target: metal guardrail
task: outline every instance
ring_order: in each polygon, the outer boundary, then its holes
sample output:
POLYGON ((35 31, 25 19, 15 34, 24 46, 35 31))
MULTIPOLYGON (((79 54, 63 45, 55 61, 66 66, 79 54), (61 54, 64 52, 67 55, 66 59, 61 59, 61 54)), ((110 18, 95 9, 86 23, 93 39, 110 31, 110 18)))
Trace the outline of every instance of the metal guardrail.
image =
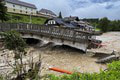
POLYGON ((17 23, 0 23, 0 31, 5 32, 3 31, 15 30, 21 33, 25 33, 30 34, 39 35, 46 36, 52 38, 56 38, 60 39, 73 41, 76 42, 83 42, 81 43, 85 42, 88 42, 88 40, 92 35, 86 32, 82 31, 78 31, 72 28, 68 28, 53 26, 42 25, 34 24, 17 23))

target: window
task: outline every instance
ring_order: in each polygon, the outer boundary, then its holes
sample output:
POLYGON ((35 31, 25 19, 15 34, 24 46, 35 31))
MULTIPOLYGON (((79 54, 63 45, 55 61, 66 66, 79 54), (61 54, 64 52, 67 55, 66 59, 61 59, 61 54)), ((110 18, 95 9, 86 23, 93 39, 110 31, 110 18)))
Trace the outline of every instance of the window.
POLYGON ((49 23, 47 24, 55 24, 57 23, 53 20, 51 20, 47 22, 49 23))
POLYGON ((22 13, 22 10, 19 11, 22 13))
POLYGON ((26 7, 26 9, 27 9, 27 8, 26 7))
POLYGON ((53 24, 56 24, 55 20, 54 22, 53 20, 53 24))
POLYGON ((15 9, 12 10, 15 11, 15 9))
POLYGON ((19 7, 22 8, 22 6, 19 7))
POLYGON ((27 10, 26 13, 28 13, 27 10))
POLYGON ((12 6, 15 7, 15 5, 12 6))
POLYGON ((30 10, 33 11, 33 9, 30 10))
POLYGON ((30 13, 33 14, 33 12, 30 13))

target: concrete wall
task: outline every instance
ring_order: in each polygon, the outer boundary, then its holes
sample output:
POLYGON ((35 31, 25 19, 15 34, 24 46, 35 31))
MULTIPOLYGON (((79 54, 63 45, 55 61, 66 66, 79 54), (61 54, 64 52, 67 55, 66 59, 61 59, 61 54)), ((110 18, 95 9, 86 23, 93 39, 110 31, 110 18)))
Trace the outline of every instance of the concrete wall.
POLYGON ((6 2, 7 11, 9 12, 22 14, 26 14, 31 15, 29 14, 33 15, 36 15, 37 11, 36 9, 31 8, 24 6, 19 5, 6 2))
POLYGON ((52 38, 53 39, 45 37, 42 36, 42 37, 35 35, 34 35, 25 34, 21 36, 24 38, 32 38, 44 41, 44 43, 52 42, 58 45, 62 45, 62 44, 70 46, 84 51, 86 52, 88 45, 88 43, 81 43, 75 42, 64 40, 52 38))
MULTIPOLYGON (((84 51, 85 52, 86 52, 88 47, 88 43, 86 42, 87 43, 82 43, 70 41, 58 39, 52 38, 53 39, 46 37, 45 37, 41 36, 43 37, 36 35, 24 34, 20 35, 24 38, 32 38, 37 39, 41 41, 42 41, 42 42, 47 44, 47 43, 51 42, 57 45, 64 45, 62 44, 66 45, 79 49, 84 51)), ((0 40, 2 38, 4 38, 0 36, 0 40)))

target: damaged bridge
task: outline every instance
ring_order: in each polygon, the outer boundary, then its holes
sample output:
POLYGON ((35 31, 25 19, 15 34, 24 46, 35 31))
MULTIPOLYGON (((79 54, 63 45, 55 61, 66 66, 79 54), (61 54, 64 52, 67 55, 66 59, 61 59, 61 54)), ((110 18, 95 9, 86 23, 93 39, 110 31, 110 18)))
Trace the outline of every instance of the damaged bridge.
POLYGON ((97 33, 93 31, 85 31, 78 29, 80 30, 73 28, 67 28, 55 26, 40 25, 36 24, 31 24, 15 23, 0 23, 0 32, 8 31, 13 30, 15 30, 21 33, 21 36, 24 38, 32 38, 44 41, 45 42, 52 42, 56 44, 62 44, 77 48, 82 50, 85 51, 92 45, 89 45, 93 42, 91 41, 96 39, 94 37, 99 33, 97 33))

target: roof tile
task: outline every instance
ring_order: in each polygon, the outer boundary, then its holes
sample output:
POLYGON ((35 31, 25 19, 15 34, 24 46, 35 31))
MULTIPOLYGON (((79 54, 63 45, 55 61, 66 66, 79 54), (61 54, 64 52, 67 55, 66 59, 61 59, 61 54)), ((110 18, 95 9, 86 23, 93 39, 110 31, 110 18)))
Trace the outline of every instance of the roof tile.
POLYGON ((28 3, 17 0, 4 0, 7 2, 20 5, 32 8, 37 9, 35 5, 33 4, 28 3))
POLYGON ((44 9, 42 9, 38 12, 41 13, 46 13, 56 16, 56 14, 50 10, 44 9))

